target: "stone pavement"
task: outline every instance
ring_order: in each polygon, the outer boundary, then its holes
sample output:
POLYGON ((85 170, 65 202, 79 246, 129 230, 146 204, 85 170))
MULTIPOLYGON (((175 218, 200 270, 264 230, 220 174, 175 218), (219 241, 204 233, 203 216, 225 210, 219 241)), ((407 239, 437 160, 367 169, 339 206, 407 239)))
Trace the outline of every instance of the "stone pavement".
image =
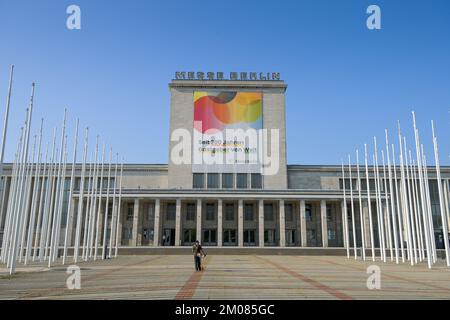
POLYGON ((49 269, 44 265, 35 263, 25 267, 20 264, 16 275, 9 276, 4 265, 0 265, 0 299, 290 299, 450 299, 450 270, 441 260, 429 271, 425 262, 415 266, 402 264, 375 262, 381 269, 381 290, 368 290, 366 283, 368 278, 367 267, 375 263, 341 257, 325 256, 238 255, 208 255, 205 261, 206 271, 195 272, 192 255, 173 255, 129 256, 123 255, 115 259, 84 262, 78 264, 81 270, 81 290, 70 290, 66 288, 67 268, 59 263, 49 269))

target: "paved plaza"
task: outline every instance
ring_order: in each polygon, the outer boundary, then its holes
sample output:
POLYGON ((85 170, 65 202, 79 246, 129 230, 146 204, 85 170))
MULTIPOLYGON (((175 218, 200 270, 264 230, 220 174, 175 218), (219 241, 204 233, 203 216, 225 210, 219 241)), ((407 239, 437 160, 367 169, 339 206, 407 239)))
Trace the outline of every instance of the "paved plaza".
POLYGON ((40 264, 33 264, 27 267, 19 266, 17 275, 9 276, 4 265, 0 265, 0 299, 291 299, 450 299, 450 271, 441 260, 429 271, 425 262, 412 267, 406 264, 402 264, 375 262, 381 269, 381 290, 369 290, 366 283, 368 278, 367 267, 374 263, 334 256, 232 255, 208 255, 205 261, 206 269, 200 273, 194 270, 192 255, 163 255, 133 256, 123 255, 115 259, 84 262, 78 264, 81 271, 81 290, 68 290, 65 283, 69 276, 66 272, 66 267, 58 263, 50 269, 40 264))

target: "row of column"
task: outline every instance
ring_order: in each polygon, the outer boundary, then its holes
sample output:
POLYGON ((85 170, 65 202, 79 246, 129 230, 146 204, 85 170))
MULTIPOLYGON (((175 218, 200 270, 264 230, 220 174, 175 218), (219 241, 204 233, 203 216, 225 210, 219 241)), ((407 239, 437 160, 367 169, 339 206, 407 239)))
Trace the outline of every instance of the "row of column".
MULTIPOLYGON (((327 211, 326 200, 320 200, 320 211, 322 247, 328 247, 328 234, 327 211)), ((161 204, 160 199, 156 199, 154 209, 154 246, 160 246, 161 204)), ((285 204, 284 200, 279 200, 279 247, 286 247, 285 218, 285 204)), ((305 200, 300 200, 300 242, 302 247, 307 247, 306 209, 305 200)), ((244 247, 244 210, 243 199, 238 199, 238 247, 244 247)), ((217 199, 217 246, 222 246, 223 240, 223 199, 217 199)), ((264 200, 258 200, 258 217, 259 247, 264 247, 264 200)), ((181 199, 176 199, 175 230, 175 246, 181 246, 181 199)), ((134 199, 134 210, 132 232, 132 238, 131 245, 135 247, 138 236, 138 228, 140 201, 139 199, 134 199)), ((198 198, 196 209, 196 238, 201 240, 202 224, 202 200, 198 198)))

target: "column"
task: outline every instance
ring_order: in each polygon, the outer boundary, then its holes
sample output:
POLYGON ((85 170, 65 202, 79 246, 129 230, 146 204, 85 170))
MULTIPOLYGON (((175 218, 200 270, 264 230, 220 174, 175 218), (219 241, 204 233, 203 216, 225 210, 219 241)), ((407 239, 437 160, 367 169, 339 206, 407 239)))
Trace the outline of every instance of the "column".
POLYGON ((132 233, 131 246, 136 246, 137 244, 138 225, 139 215, 139 199, 135 199, 134 202, 133 220, 132 233))
POLYGON ((218 217, 217 236, 217 245, 218 247, 222 247, 223 239, 223 232, 222 228, 223 216, 223 204, 221 199, 219 199, 218 202, 218 217))
MULTIPOLYGON (((122 237, 123 229, 122 227, 124 219, 123 218, 123 211, 122 209, 124 205, 124 203, 122 200, 121 203, 120 207, 118 207, 118 217, 120 217, 119 221, 118 222, 119 225, 117 237, 118 237, 118 245, 120 246, 122 242, 122 237)), ((105 212, 103 212, 103 217, 101 223, 102 225, 102 229, 100 230, 103 230, 103 226, 104 216, 105 212)), ((101 242, 100 239, 99 242, 101 242)))
POLYGON ((280 200, 279 203, 279 227, 280 239, 279 243, 280 247, 285 247, 285 242, 286 244, 285 238, 286 234, 285 233, 285 209, 284 200, 280 200))
POLYGON ((201 237, 202 219, 202 202, 199 198, 197 201, 197 207, 196 226, 196 240, 200 241, 200 242, 202 241, 201 237))
POLYGON ((175 230, 175 246, 180 246, 181 242, 181 201, 182 200, 178 199, 176 201, 176 211, 175 230))
POLYGON ((303 247, 307 247, 307 238, 306 219, 305 200, 300 200, 300 217, 301 245, 303 247))
POLYGON ((328 247, 328 235, 327 216, 326 200, 321 200, 320 204, 321 206, 321 224, 322 240, 322 244, 324 248, 328 247))
POLYGON ((261 200, 259 200, 258 216, 259 228, 259 247, 264 247, 264 202, 261 198, 261 200))
POLYGON ((155 202, 155 208, 154 227, 154 247, 159 246, 159 239, 160 221, 160 199, 156 199, 155 202))
POLYGON ((238 245, 239 247, 243 247, 244 240, 243 237, 244 237, 243 233, 243 201, 241 198, 238 202, 238 245))

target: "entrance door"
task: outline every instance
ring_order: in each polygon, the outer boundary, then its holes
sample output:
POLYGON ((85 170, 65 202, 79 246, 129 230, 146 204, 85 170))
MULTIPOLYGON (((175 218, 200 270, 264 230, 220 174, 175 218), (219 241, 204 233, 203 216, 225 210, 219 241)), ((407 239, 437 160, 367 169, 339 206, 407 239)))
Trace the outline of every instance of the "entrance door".
POLYGON ((209 246, 213 245, 217 245, 216 234, 216 229, 205 229, 203 232, 203 244, 209 246))
POLYGON ((184 239, 183 244, 186 245, 192 245, 196 239, 196 229, 184 229, 184 239))
POLYGON ((286 246, 295 246, 295 230, 293 229, 287 229, 285 232, 286 242, 286 246))
POLYGON ((273 229, 267 229, 265 230, 264 231, 264 244, 268 246, 273 246, 276 244, 275 241, 275 230, 273 229))
POLYGON ((154 232, 153 234, 153 229, 147 228, 143 228, 142 235, 142 245, 144 246, 148 245, 152 245, 153 243, 153 238, 154 232))
POLYGON ((255 234, 256 230, 254 229, 245 229, 244 232, 244 246, 255 246, 256 244, 255 238, 255 234))
POLYGON ((175 229, 164 229, 164 231, 162 237, 162 245, 165 246, 174 246, 175 244, 175 229))
POLYGON ((234 246, 237 244, 236 241, 236 230, 234 229, 226 229, 224 230, 223 239, 223 245, 226 246, 234 246))

